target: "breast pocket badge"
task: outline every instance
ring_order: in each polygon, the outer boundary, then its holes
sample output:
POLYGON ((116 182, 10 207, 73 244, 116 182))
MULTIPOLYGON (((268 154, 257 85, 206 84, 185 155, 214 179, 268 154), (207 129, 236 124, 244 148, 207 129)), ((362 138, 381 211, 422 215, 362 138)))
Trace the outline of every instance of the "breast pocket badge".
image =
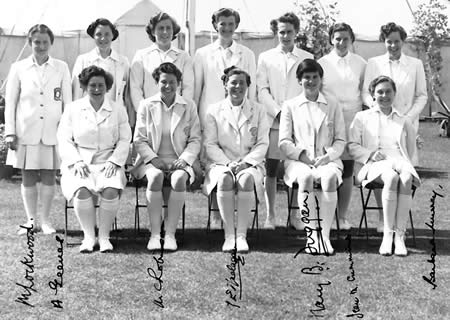
POLYGON ((257 135, 257 127, 251 127, 249 130, 252 137, 256 137, 257 135))
POLYGON ((58 88, 54 88, 54 100, 57 101, 61 101, 61 98, 62 92, 60 87, 56 87, 58 88))

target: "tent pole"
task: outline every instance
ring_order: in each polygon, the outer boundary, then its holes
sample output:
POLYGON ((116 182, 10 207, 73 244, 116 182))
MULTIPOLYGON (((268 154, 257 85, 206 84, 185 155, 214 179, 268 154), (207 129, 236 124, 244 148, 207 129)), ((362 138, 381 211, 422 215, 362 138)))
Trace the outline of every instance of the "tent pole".
POLYGON ((185 41, 186 41, 186 51, 188 51, 191 57, 193 57, 195 53, 195 18, 196 4, 196 0, 186 0, 186 25, 188 32, 188 34, 185 41))

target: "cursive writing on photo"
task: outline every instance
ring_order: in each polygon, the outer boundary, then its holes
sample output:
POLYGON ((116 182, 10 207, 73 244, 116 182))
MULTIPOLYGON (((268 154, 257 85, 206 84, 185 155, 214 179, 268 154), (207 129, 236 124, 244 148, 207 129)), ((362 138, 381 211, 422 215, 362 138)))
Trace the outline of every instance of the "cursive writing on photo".
MULTIPOLYGON (((350 294, 353 298, 353 302, 352 313, 346 315, 346 317, 355 317, 359 319, 363 318, 364 317, 363 313, 360 312, 359 298, 357 295, 358 289, 358 285, 356 285, 351 289, 350 294)), ((345 239, 347 241, 347 245, 346 250, 348 253, 348 260, 350 263, 349 267, 350 273, 349 277, 348 275, 347 277, 347 281, 351 283, 353 283, 356 279, 355 274, 353 257, 351 243, 352 239, 350 234, 348 234, 345 239)))
POLYGON ((245 266, 245 260, 243 256, 237 255, 237 250, 235 246, 231 253, 231 260, 230 264, 225 265, 230 272, 230 277, 225 279, 227 283, 227 288, 226 293, 227 297, 225 301, 226 305, 232 307, 241 308, 237 303, 237 299, 242 300, 242 285, 241 270, 241 266, 245 266), (237 298, 237 290, 239 290, 239 295, 237 298))
MULTIPOLYGON (((443 194, 437 192, 437 191, 433 190, 433 193, 430 199, 430 222, 424 224, 431 229, 432 233, 432 237, 430 243, 432 247, 431 252, 430 258, 426 261, 432 264, 431 271, 428 276, 430 277, 422 276, 423 280, 432 285, 433 290, 437 288, 436 279, 436 273, 435 271, 436 267, 435 258, 437 253, 436 249, 435 234, 435 228, 434 226, 435 222, 435 218, 436 198, 439 197, 444 198, 443 194)), ((441 190, 443 189, 441 185, 437 185, 441 190)))
MULTIPOLYGON (((55 295, 58 295, 58 288, 62 288, 63 286, 64 263, 63 256, 63 247, 64 239, 62 239, 57 235, 56 234, 55 238, 58 244, 57 252, 58 254, 58 263, 56 268, 57 270, 56 274, 56 278, 48 283, 49 287, 53 290, 55 295)), ((54 308, 58 308, 62 309, 63 307, 62 303, 63 304, 62 300, 58 299, 52 299, 51 302, 54 308)))
MULTIPOLYGON (((324 302, 323 291, 325 286, 331 285, 331 281, 326 281, 317 283, 317 299, 314 304, 315 309, 309 309, 310 313, 315 317, 323 317, 326 315, 322 313, 327 309, 324 302)), ((322 275, 322 271, 329 270, 329 268, 325 266, 327 262, 321 262, 317 261, 315 266, 309 267, 305 267, 301 269, 301 272, 306 275, 310 275, 314 276, 318 275, 322 275)))
POLYGON ((25 276, 26 284, 16 282, 16 285, 20 287, 22 291, 18 297, 16 298, 15 302, 23 304, 30 307, 35 307, 29 300, 33 292, 38 292, 34 287, 35 284, 34 279, 34 233, 33 226, 34 228, 33 221, 29 227, 21 225, 20 228, 26 229, 27 242, 27 253, 20 262, 25 266, 25 276))
POLYGON ((154 283, 154 288, 156 289, 158 297, 152 301, 157 306, 161 308, 164 308, 163 297, 161 293, 162 289, 163 279, 162 281, 163 271, 163 266, 164 262, 163 255, 164 239, 162 236, 160 240, 161 245, 161 249, 159 257, 157 257, 153 256, 154 261, 156 262, 157 268, 156 270, 152 268, 151 267, 147 268, 147 272, 150 277, 156 281, 155 285, 154 283))

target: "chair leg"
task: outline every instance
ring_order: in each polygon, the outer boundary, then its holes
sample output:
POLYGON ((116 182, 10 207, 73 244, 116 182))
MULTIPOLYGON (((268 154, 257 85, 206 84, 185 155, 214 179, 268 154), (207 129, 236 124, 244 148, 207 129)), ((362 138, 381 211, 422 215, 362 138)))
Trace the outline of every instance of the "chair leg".
POLYGON ((66 244, 66 248, 67 247, 69 246, 68 241, 67 233, 68 225, 68 202, 66 199, 65 203, 65 207, 64 211, 65 215, 65 221, 64 236, 66 244))
POLYGON ((338 241, 340 238, 340 233, 339 218, 338 209, 336 206, 335 215, 336 223, 337 239, 338 241))
POLYGON ((212 199, 212 195, 214 191, 212 191, 210 195, 208 197, 208 218, 206 230, 208 234, 211 230, 210 231, 211 215, 212 199))
POLYGON ((140 231, 139 214, 140 214, 139 209, 140 206, 139 201, 139 186, 137 181, 135 181, 135 220, 135 226, 134 224, 135 233, 139 233, 140 231))
POLYGON ((413 244, 415 248, 417 246, 416 243, 415 231, 413 221, 412 212, 413 211, 409 210, 409 215, 410 219, 411 227, 413 238, 413 244))
POLYGON ((288 214, 286 226, 286 233, 290 232, 289 231, 290 224, 291 212, 293 208, 293 201, 295 189, 293 188, 288 188, 288 214))

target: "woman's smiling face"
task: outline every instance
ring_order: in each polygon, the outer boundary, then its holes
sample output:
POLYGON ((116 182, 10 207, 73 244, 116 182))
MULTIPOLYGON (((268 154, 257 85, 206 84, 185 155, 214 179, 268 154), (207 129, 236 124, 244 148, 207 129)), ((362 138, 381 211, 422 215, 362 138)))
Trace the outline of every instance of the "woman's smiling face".
POLYGON ((381 107, 391 107, 394 101, 395 95, 396 93, 390 82, 386 81, 378 84, 375 88, 373 97, 376 103, 381 107))

